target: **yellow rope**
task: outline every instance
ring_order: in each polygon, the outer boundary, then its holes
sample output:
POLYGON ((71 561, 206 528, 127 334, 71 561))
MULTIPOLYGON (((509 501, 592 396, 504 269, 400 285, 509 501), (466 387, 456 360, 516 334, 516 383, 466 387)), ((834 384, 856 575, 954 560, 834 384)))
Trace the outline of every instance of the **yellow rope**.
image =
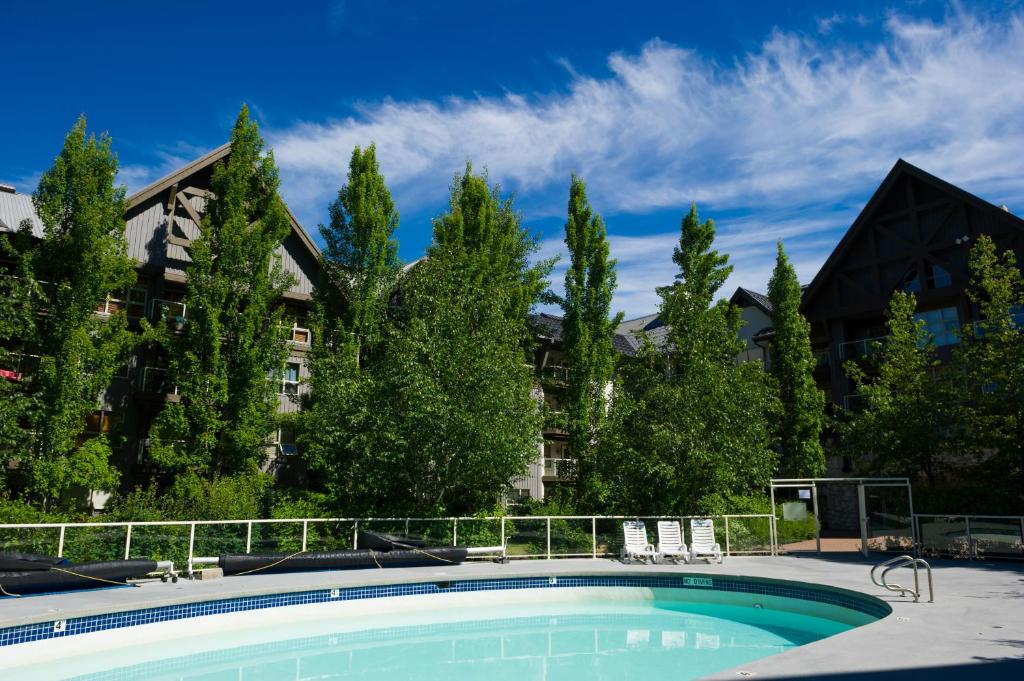
POLYGON ((391 543, 397 546, 423 554, 436 560, 453 564, 457 564, 457 562, 432 554, 425 550, 393 540, 391 540, 391 543))
POLYGON ((138 587, 140 585, 128 583, 127 581, 121 582, 114 581, 99 577, 82 574, 63 568, 52 565, 51 569, 85 579, 97 581, 114 585, 138 587))
MULTIPOLYGON (((139 585, 126 582, 120 582, 94 576, 82 574, 68 569, 55 566, 51 566, 50 569, 56 571, 61 572, 87 580, 91 580, 118 586, 125 586, 138 587, 139 585)), ((22 595, 9 592, 0 585, 0 594, 11 597, 21 597, 22 595)))
POLYGON ((275 566, 299 555, 307 552, 301 549, 300 551, 284 557, 272 563, 245 571, 236 573, 236 576, 240 576, 249 574, 270 568, 275 566))

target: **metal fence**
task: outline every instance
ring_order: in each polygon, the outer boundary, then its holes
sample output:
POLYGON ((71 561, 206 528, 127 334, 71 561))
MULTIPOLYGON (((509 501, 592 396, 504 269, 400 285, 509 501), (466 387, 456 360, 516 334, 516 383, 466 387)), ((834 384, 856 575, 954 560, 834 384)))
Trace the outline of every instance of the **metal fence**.
POLYGON ((689 534, 689 519, 709 517, 714 521, 715 535, 726 555, 775 555, 777 546, 775 526, 769 513, 710 516, 508 516, 431 518, 336 518, 58 523, 35 524, 0 524, 0 550, 34 552, 65 557, 78 562, 146 557, 183 564, 195 557, 232 553, 322 551, 358 548, 359 530, 418 535, 437 545, 472 546, 504 546, 509 559, 598 558, 621 555, 623 520, 645 520, 651 542, 657 543, 657 520, 677 520, 682 526, 685 542, 689 534))
POLYGON ((914 514, 915 532, 920 552, 925 555, 946 556, 970 559, 999 558, 1024 558, 1024 516, 914 514))

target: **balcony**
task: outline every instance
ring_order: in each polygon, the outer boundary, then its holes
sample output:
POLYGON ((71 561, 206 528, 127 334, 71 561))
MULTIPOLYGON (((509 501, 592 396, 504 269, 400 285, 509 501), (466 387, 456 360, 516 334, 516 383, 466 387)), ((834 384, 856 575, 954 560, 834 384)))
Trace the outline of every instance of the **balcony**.
POLYGON ((571 470, 575 463, 573 459, 564 457, 543 457, 543 476, 548 477, 560 478, 564 479, 570 477, 571 470))
POLYGON ((869 358, 880 351, 882 342, 886 339, 885 335, 841 343, 838 348, 840 361, 845 361, 852 360, 857 361, 869 358))
POLYGON ((31 383, 33 377, 38 371, 40 363, 40 355, 21 353, 10 353, 0 357, 0 379, 25 384, 31 383))

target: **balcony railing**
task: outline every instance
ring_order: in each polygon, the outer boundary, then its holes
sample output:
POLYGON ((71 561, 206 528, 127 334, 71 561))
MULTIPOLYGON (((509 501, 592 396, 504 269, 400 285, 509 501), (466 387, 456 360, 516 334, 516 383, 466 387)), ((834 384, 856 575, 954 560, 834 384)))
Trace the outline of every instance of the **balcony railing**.
POLYGON ((41 357, 39 355, 22 353, 10 353, 5 356, 0 357, 0 379, 24 383, 30 383, 33 376, 38 372, 41 357))
POLYGON ((543 473, 546 476, 561 477, 566 477, 575 462, 573 459, 565 457, 544 457, 543 462, 543 473))
POLYGON ((177 394, 178 390, 176 385, 171 385, 168 375, 168 369, 160 367, 146 366, 141 370, 139 387, 141 392, 146 393, 167 395, 168 394, 177 394))
POLYGON ((158 322, 166 322, 174 327, 179 329, 183 327, 187 318, 187 309, 185 303, 161 299, 153 299, 151 311, 153 321, 158 322))
POLYGON ((881 347, 881 343, 885 340, 886 336, 879 336, 853 341, 844 342, 839 345, 839 356, 841 361, 866 359, 870 357, 879 351, 881 347))
POLYGON ((542 368, 541 373, 542 377, 564 382, 568 382, 571 369, 565 366, 546 366, 542 368))

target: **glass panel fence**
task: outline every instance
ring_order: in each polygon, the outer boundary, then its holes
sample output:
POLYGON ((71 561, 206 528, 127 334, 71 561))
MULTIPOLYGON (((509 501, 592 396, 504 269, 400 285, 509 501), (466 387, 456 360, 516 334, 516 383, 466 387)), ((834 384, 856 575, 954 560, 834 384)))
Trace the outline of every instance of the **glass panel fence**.
POLYGON ((123 560, 127 530, 126 526, 79 526, 81 527, 66 527, 63 556, 73 562, 80 563, 94 561, 123 560))
POLYGON ((993 557, 1000 558, 1019 558, 1024 557, 1024 537, 1022 537, 1022 526, 1020 518, 998 518, 970 517, 970 536, 973 542, 975 556, 979 558, 993 557))
POLYGON ((177 568, 184 569, 188 556, 189 525, 133 525, 130 552, 130 558, 147 558, 155 560, 172 560, 177 568))
POLYGON ((963 516, 918 516, 918 529, 921 551, 924 556, 951 556, 961 558, 970 558, 970 549, 967 534, 967 519, 963 516))

